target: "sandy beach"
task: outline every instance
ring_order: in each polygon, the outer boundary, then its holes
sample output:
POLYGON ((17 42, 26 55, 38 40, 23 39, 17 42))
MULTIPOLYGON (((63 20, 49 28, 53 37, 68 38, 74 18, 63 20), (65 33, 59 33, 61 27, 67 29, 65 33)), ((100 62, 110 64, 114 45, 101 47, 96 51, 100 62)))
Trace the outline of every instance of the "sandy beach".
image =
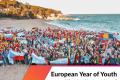
POLYGON ((8 65, 6 66, 0 66, 0 77, 1 75, 0 80, 23 80, 24 75, 27 70, 28 66, 26 65, 8 65))
POLYGON ((24 19, 19 20, 6 18, 7 19, 2 18, 4 19, 0 19, 0 28, 4 28, 11 27, 15 29, 21 29, 30 30, 34 27, 38 27, 40 29, 45 29, 49 27, 56 28, 58 28, 56 26, 52 25, 46 23, 47 21, 39 19, 26 19, 22 20, 24 19))

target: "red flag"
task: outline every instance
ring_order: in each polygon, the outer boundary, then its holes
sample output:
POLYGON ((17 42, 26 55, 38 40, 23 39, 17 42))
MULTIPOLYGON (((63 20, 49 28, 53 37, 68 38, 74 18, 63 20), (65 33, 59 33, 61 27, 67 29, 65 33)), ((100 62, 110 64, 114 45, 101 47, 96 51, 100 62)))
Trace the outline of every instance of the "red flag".
POLYGON ((75 56, 75 62, 74 60, 75 65, 77 63, 79 63, 79 55, 77 53, 75 56))
POLYGON ((54 45, 54 48, 58 47, 57 46, 56 42, 54 45))
POLYGON ((99 57, 99 64, 102 64, 102 57, 99 57))
POLYGON ((70 63, 70 58, 68 56, 68 65, 70 65, 71 61, 70 63))

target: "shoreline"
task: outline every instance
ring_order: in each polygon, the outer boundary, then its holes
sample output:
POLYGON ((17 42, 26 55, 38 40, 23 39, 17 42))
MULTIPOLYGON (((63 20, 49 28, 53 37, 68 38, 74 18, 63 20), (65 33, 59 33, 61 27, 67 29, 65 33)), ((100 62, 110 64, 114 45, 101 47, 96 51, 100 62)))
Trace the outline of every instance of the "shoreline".
MULTIPOLYGON (((8 27, 21 29, 30 30, 34 27, 38 27, 39 29, 43 29, 44 26, 44 29, 47 29, 48 27, 56 29, 61 29, 70 30, 71 31, 71 29, 66 28, 52 24, 48 23, 51 21, 52 21, 54 20, 50 20, 38 19, 20 19, 6 18, 0 18, 0 30, 2 26, 2 28, 7 28, 8 27), (22 26, 19 25, 20 23, 21 25, 22 26), (27 27, 24 26, 28 25, 27 26, 27 27), (9 23, 6 23, 7 22, 9 23), (26 24, 27 23, 29 24, 26 24), (37 24, 34 24, 35 23, 37 24)), ((72 30, 73 31, 77 31, 81 30, 85 31, 87 30, 80 29, 78 30, 72 30)))
POLYGON ((0 19, 0 29, 3 28, 1 29, 10 27, 16 29, 21 29, 30 30, 34 27, 39 27, 37 28, 44 30, 42 29, 47 29, 48 27, 56 29, 57 29, 61 27, 57 26, 50 24, 46 23, 49 22, 49 21, 41 19, 13 19, 7 18, 4 18, 0 19))

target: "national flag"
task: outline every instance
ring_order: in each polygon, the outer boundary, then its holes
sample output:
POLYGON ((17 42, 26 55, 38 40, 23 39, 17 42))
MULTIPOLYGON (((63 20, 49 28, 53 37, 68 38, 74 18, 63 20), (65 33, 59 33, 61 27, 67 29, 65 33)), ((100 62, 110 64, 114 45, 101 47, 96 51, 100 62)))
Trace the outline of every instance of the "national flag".
POLYGON ((103 38, 109 38, 109 34, 108 33, 104 33, 103 36, 103 38))
POLYGON ((24 56, 16 56, 12 58, 15 60, 13 61, 24 61, 24 56))
POLYGON ((114 39, 114 38, 113 34, 107 33, 99 33, 98 37, 101 39, 114 39))
POLYGON ((32 60, 32 64, 47 64, 47 62, 45 58, 41 56, 37 56, 34 52, 32 53, 31 54, 32 60))
POLYGON ((12 40, 13 38, 13 34, 5 34, 4 36, 6 40, 12 40))

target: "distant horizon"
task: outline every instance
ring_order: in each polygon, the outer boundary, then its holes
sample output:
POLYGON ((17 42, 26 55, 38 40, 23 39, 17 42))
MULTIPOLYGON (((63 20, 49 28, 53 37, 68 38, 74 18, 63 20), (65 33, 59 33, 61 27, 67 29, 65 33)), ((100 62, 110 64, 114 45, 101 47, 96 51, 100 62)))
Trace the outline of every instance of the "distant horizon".
POLYGON ((61 1, 55 0, 33 0, 35 1, 31 0, 16 0, 24 3, 29 3, 29 4, 43 7, 47 8, 51 8, 56 10, 60 10, 63 14, 120 14, 120 0, 68 0, 70 1, 64 0, 59 0, 61 1))
POLYGON ((109 13, 104 13, 106 14, 102 13, 104 14, 100 13, 102 14, 96 14, 98 13, 94 14, 90 13, 92 14, 89 13, 86 13, 84 14, 64 14, 67 15, 120 15, 120 13, 113 13, 115 14, 109 13))

